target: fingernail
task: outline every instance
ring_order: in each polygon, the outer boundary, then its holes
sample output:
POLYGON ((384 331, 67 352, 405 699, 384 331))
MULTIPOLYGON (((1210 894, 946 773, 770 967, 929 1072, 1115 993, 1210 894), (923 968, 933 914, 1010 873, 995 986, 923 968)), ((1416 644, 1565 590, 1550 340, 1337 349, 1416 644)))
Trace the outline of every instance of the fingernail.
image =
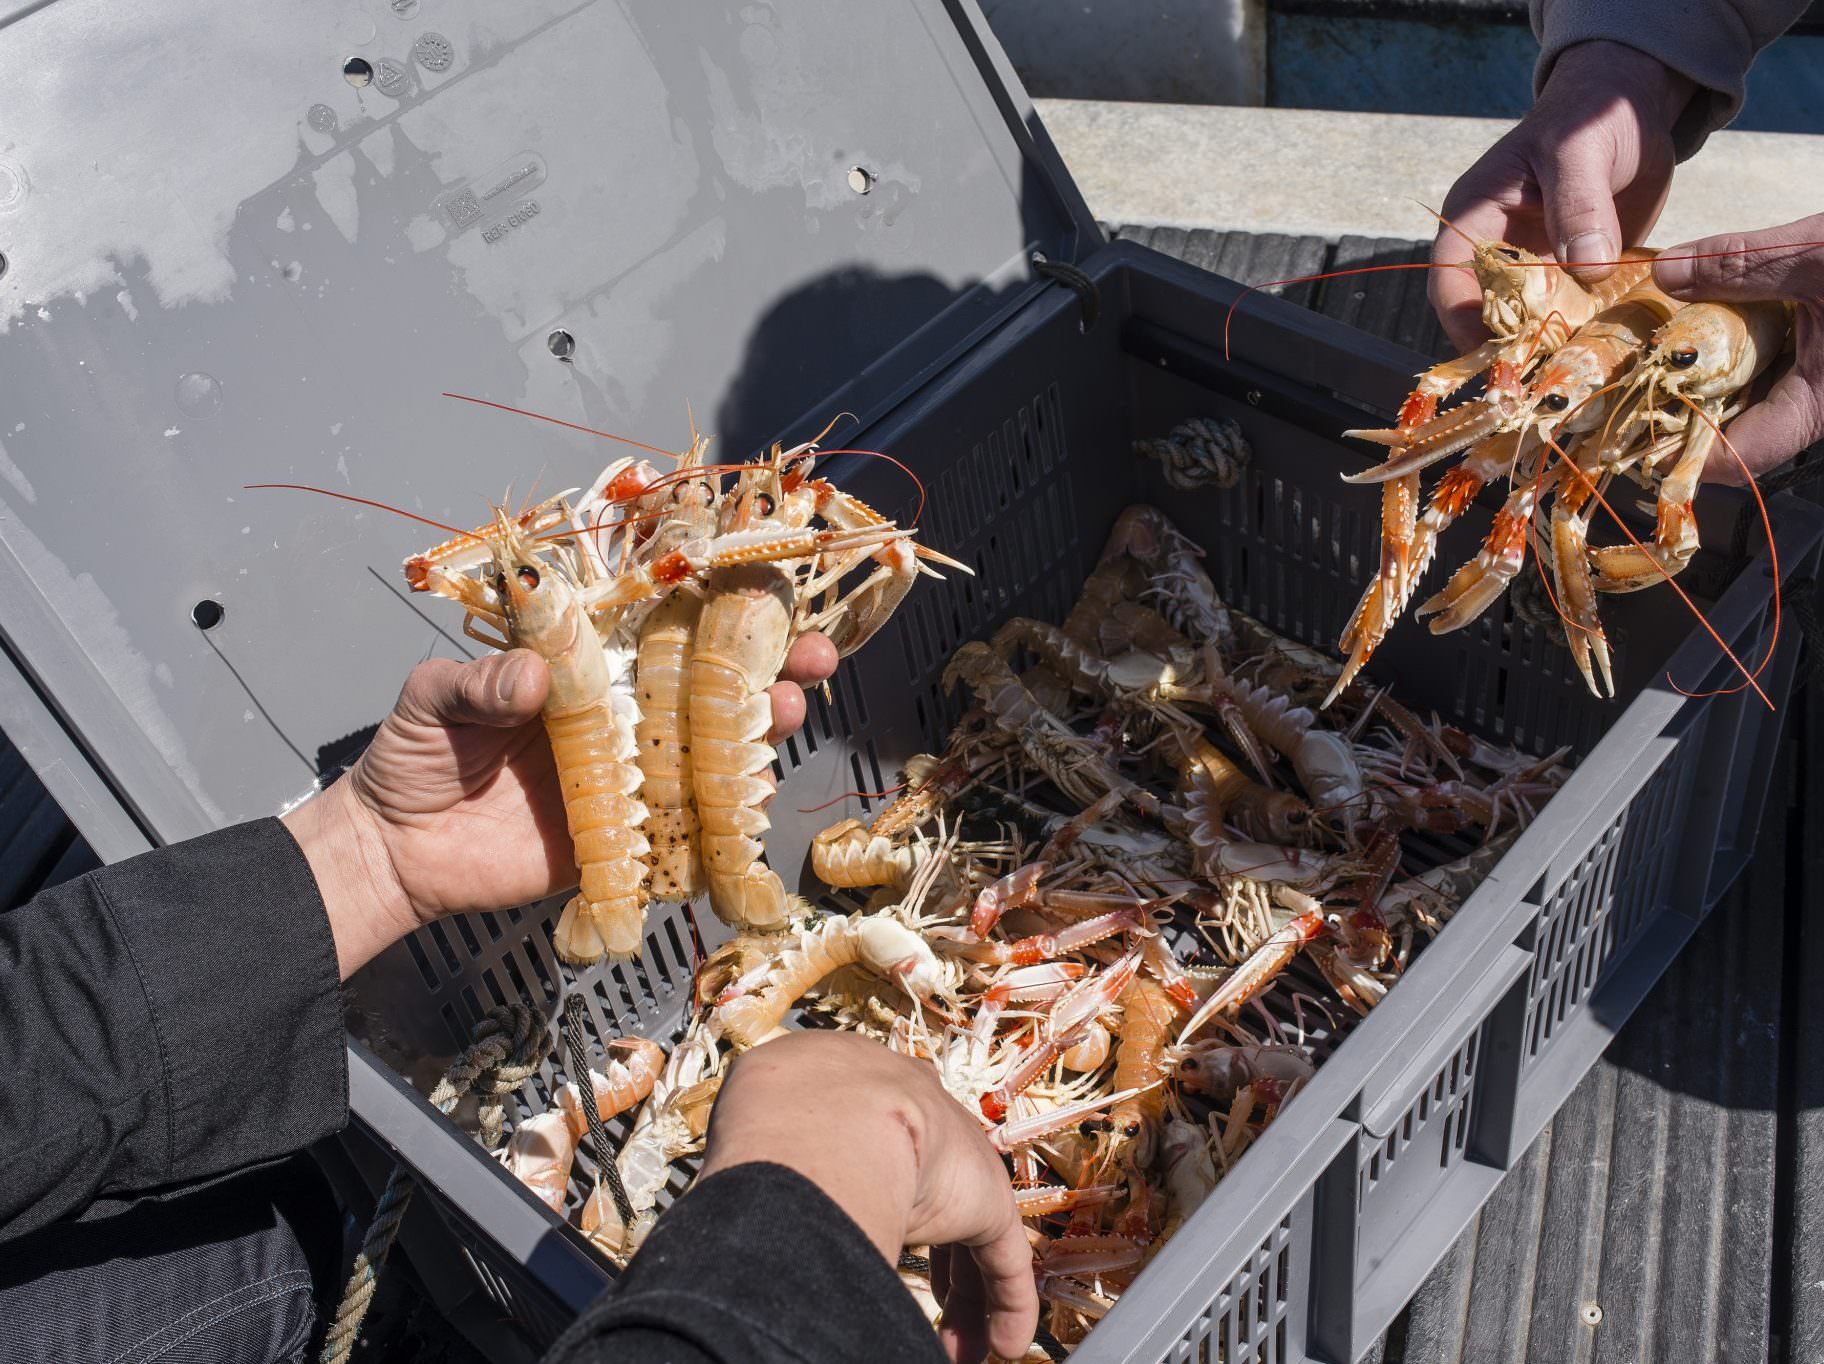
POLYGON ((1579 234, 1564 245, 1563 258, 1570 266, 1584 266, 1612 262, 1616 255, 1616 249, 1610 242, 1605 233, 1598 231, 1589 231, 1579 234))
POLYGON ((509 656, 497 673, 495 687, 498 699, 504 703, 510 703, 513 698, 519 678, 524 674, 526 659, 523 653, 516 652, 509 656))
POLYGON ((1695 263, 1691 258, 1690 248, 1678 247, 1662 254, 1654 266, 1655 281, 1662 290, 1670 292, 1691 287, 1695 277, 1695 263))

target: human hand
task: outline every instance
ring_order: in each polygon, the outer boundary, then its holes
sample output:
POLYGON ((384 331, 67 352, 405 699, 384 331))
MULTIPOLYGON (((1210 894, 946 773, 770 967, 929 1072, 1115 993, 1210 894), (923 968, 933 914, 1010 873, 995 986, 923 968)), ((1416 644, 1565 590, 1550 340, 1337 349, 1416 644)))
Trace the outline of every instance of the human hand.
POLYGON ((980 1360, 988 1348, 1006 1359, 1022 1356, 1036 1331, 1038 1304, 1030 1247, 1016 1209, 1004 1165, 974 1118, 942 1088, 932 1068, 852 1034, 806 1030, 778 1038, 741 1055, 723 1082, 709 1125, 702 1176, 750 1162, 777 1162, 813 1181, 856 1222, 891 1264, 908 1244, 931 1246, 933 1291, 944 1311, 941 1338, 949 1357, 960 1364, 980 1360))
MULTIPOLYGON (((529 651, 517 650, 475 661, 432 660, 415 668, 366 751, 342 779, 283 818, 309 862, 327 910, 343 979, 399 938, 442 914, 522 905, 575 885, 578 876, 549 744, 538 718, 550 681, 543 660, 529 651)), ((820 681, 834 670, 835 654, 827 639, 812 634, 794 642, 779 684, 772 688, 775 740, 798 729, 806 706, 800 684, 820 681)))
MULTIPOLYGON (((1643 240, 1663 209, 1675 160, 1672 129, 1695 89, 1690 81, 1634 48, 1605 40, 1573 45, 1560 55, 1530 112, 1455 182, 1441 211, 1462 233, 1441 226, 1430 253, 1434 264, 1456 267, 1471 259, 1470 239, 1504 242, 1566 262, 1580 281, 1591 284, 1607 276, 1614 261, 1623 247, 1643 240)), ((1446 267, 1430 273, 1430 300, 1453 343, 1466 353, 1483 339, 1480 288, 1467 270, 1446 267)))
POLYGON ((1824 342, 1820 326, 1824 316, 1824 220, 1824 213, 1763 231, 1707 238, 1669 249, 1655 268, 1655 282, 1666 292, 1686 301, 1784 300, 1794 304, 1794 361, 1763 399, 1732 421, 1724 432, 1742 462, 1720 449, 1708 461, 1703 476, 1708 481, 1739 485, 1748 481, 1742 464, 1755 478, 1772 470, 1824 436, 1824 342))

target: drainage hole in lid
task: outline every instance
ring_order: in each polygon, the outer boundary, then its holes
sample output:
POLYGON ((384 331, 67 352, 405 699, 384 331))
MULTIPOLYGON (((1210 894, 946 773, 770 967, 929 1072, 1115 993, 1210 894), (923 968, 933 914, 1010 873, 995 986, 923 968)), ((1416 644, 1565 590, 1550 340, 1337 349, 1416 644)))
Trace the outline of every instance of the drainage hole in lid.
POLYGON ((373 79, 374 71, 372 64, 364 58, 356 56, 345 61, 342 70, 345 80, 353 87, 360 88, 368 86, 373 79))
POLYGON ((574 356, 576 345, 574 338, 567 330, 561 328, 552 330, 548 337, 547 343, 550 353, 560 360, 569 360, 574 356))
POLYGON ((0 251, 0 278, 4 277, 7 271, 8 265, 8 260, 4 253, 0 251))
POLYGON ((225 608, 217 601, 205 598, 197 602, 191 612, 192 621, 200 629, 206 631, 211 630, 220 624, 225 615, 225 608))
POLYGON ((872 172, 861 166, 855 166, 850 168, 847 174, 847 181, 849 186, 855 193, 864 195, 870 192, 875 182, 875 177, 872 172))

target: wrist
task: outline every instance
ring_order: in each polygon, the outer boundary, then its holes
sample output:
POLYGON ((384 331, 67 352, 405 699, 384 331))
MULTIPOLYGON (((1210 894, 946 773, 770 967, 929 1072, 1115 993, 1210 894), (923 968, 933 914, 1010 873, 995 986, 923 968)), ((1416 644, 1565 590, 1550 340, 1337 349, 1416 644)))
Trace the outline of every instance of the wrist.
POLYGON ((378 953, 419 926, 419 918, 404 888, 371 813, 352 795, 346 781, 340 781, 281 818, 310 865, 332 931, 341 978, 345 980, 378 953))
POLYGON ((1565 49, 1554 62, 1540 99, 1550 95, 1584 101, 1594 98, 1604 102, 1619 97, 1631 105, 1645 126, 1669 134, 1697 89, 1694 82, 1641 49, 1609 40, 1596 39, 1579 42, 1565 49))
POLYGON ((838 1205, 890 1262, 896 1260, 915 1221, 923 1150, 923 1120, 915 1105, 889 1087, 857 1082, 857 1075, 794 1060, 768 1074, 756 1075, 769 1050, 791 1051, 796 1038, 780 1038, 742 1057, 720 1096, 708 1134, 702 1177, 748 1163, 780 1164, 810 1181, 838 1205))

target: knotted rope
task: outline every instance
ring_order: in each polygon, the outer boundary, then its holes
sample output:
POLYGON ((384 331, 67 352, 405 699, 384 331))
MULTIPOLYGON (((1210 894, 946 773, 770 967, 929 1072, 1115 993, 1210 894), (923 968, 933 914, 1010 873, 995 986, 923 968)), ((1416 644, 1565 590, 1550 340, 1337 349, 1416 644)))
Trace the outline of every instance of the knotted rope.
MULTIPOLYGON (((517 1003, 491 1009, 475 1027, 472 1045, 457 1056, 430 1096, 431 1104, 447 1115, 467 1093, 480 1096, 480 1129, 483 1143, 491 1149, 501 1142, 505 1098, 536 1073, 545 1049, 545 1030, 541 1018, 527 1005, 517 1003)), ((320 1356, 321 1364, 347 1364, 375 1292, 379 1273, 392 1246, 416 1185, 403 1167, 395 1166, 381 1195, 320 1356)))
POLYGON ((1234 487, 1252 458, 1251 448, 1238 423, 1229 418, 1191 418, 1177 425, 1166 438, 1136 440, 1132 446, 1136 456, 1159 461, 1163 466, 1167 484, 1177 489, 1193 489, 1211 484, 1223 489, 1234 487))

